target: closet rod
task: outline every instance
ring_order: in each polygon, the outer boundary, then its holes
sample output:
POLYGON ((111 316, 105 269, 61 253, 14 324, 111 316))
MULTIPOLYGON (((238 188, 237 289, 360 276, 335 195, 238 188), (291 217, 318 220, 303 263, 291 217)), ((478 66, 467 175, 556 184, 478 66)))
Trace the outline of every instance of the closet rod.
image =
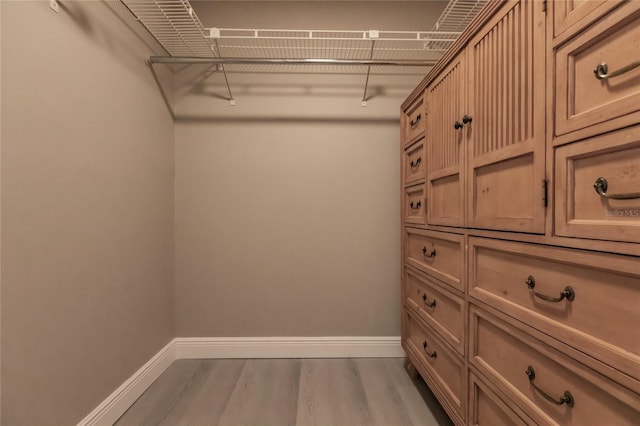
POLYGON ((226 57, 189 57, 167 56, 149 56, 148 63, 152 64, 156 63, 175 64, 207 64, 216 65, 237 64, 260 65, 352 65, 377 66, 433 66, 438 61, 434 60, 368 60, 346 59, 285 58, 248 58, 226 57))

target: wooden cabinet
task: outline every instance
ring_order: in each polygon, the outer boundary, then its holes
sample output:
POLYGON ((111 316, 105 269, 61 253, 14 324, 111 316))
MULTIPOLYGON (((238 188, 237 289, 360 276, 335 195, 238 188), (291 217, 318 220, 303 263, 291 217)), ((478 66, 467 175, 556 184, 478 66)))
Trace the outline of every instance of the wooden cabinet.
POLYGON ((592 252, 483 238, 471 237, 469 241, 469 294, 475 298, 556 337, 563 342, 607 363, 631 376, 637 375, 640 362, 640 328, 622 326, 640 323, 640 267, 637 261, 626 256, 609 254, 605 255, 592 252))
POLYGON ((555 234, 561 236, 587 238, 602 240, 634 242, 640 242, 640 126, 634 126, 557 148, 555 152, 555 192, 556 196, 555 215, 555 234))
POLYGON ((430 203, 427 210, 427 224, 543 233, 545 222, 545 183, 544 38, 544 13, 535 1, 508 1, 482 28, 463 51, 426 88, 428 153, 429 160, 427 184, 430 203))
POLYGON ((466 405, 466 373, 463 360, 444 343, 433 330, 422 322, 411 309, 407 311, 406 347, 411 351, 416 361, 415 366, 430 386, 433 391, 438 393, 445 409, 456 424, 464 424, 466 405))
POLYGON ((425 125, 425 115, 423 99, 422 96, 413 102, 408 108, 403 111, 401 124, 402 128, 402 137, 405 145, 410 144, 418 138, 424 133, 425 125))
POLYGON ((557 139, 555 144, 567 142, 640 122, 640 2, 631 1, 608 14, 594 24, 556 48, 554 56, 556 77, 554 90, 555 112, 555 136, 567 136, 557 139), (576 136, 570 133, 584 130, 576 136))
POLYGON ((465 291, 464 278, 464 239, 462 235, 440 232, 436 232, 410 228, 405 228, 404 263, 427 273, 444 283, 460 291, 465 291))
POLYGON ((402 345, 411 361, 457 425, 529 425, 640 424, 640 297, 640 64, 615 73, 619 69, 640 60, 640 2, 552 0, 489 1, 468 30, 403 104, 401 141, 403 213, 414 199, 424 199, 426 210, 417 215, 403 214, 402 241, 402 345), (412 137, 405 124, 420 104, 424 105, 424 131, 412 137), (594 72, 611 73, 610 78, 597 78, 594 72), (423 170, 417 162, 418 157, 427 159, 423 170), (606 61, 610 71, 596 67, 606 61))
POLYGON ((481 426, 494 426, 498 425, 509 426, 523 426, 534 423, 530 419, 513 405, 505 403, 505 397, 498 396, 496 388, 482 379, 472 371, 469 375, 470 402, 469 409, 469 424, 481 426))
POLYGON ((494 17, 490 19, 470 42, 466 49, 466 59, 468 66, 468 82, 465 86, 468 98, 466 113, 472 121, 465 125, 467 136, 467 198, 467 227, 543 233, 545 222, 545 113, 544 106, 545 42, 544 29, 545 15, 539 3, 534 1, 511 1, 506 3, 494 17))
POLYGON ((572 28, 583 26, 590 24, 592 20, 602 15, 609 10, 615 8, 626 0, 591 0, 587 1, 581 0, 567 0, 565 1, 552 1, 551 5, 553 9, 553 36, 557 37, 563 34, 572 28))
POLYGON ((430 202, 427 211, 427 223, 434 225, 464 226, 464 197, 465 131, 462 118, 465 103, 463 87, 465 76, 462 54, 455 58, 445 71, 428 87, 426 93, 428 117, 428 174, 427 183, 430 202))
POLYGON ((403 181, 405 185, 411 184, 412 183, 424 181, 425 175, 425 169, 426 161, 424 147, 424 138, 413 144, 405 149, 404 154, 402 167, 403 173, 403 181))
POLYGON ((448 290, 434 279, 411 268, 406 268, 405 277, 406 298, 404 302, 426 322, 434 328, 446 342, 450 344, 460 355, 464 355, 465 342, 464 333, 465 304, 463 298, 448 290))
POLYGON ((424 184, 418 184, 404 189, 403 215, 405 223, 418 224, 425 224, 425 208, 426 201, 424 188, 424 184))
POLYGON ((637 425, 640 420, 640 400, 637 394, 615 383, 603 375, 599 374, 559 351, 547 345, 508 323, 480 309, 472 307, 470 314, 470 363, 494 382, 501 389, 538 424, 563 425, 637 425))

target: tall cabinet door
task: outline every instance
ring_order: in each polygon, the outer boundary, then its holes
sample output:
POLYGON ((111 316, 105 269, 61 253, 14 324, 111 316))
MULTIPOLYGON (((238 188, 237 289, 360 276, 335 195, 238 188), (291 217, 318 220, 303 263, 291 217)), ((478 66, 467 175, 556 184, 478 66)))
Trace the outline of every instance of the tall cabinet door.
POLYGON ((545 169, 545 14, 542 9, 542 2, 527 0, 507 2, 476 37, 471 41, 466 50, 469 73, 468 114, 472 119, 469 128, 467 176, 467 227, 537 233, 544 233, 546 194, 545 169))
POLYGON ((427 89, 426 96, 427 119, 426 136, 428 165, 427 188, 427 223, 434 225, 464 226, 464 145, 465 135, 460 123, 465 99, 464 72, 461 54, 453 61, 427 89))

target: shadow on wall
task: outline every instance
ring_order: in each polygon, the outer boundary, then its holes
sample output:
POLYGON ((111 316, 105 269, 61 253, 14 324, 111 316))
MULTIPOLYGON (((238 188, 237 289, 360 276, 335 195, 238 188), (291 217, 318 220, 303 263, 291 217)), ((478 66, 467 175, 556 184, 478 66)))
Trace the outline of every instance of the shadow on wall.
MULTIPOLYGON (((122 3, 110 1, 88 2, 64 2, 59 2, 60 12, 71 19, 84 34, 102 48, 109 52, 111 57, 135 73, 139 73, 140 65, 147 59, 140 55, 141 47, 151 55, 155 54, 162 55, 167 54, 146 30, 135 19, 122 3), (118 22, 129 31, 125 31, 121 28, 114 28, 109 15, 116 17, 118 22), (128 38, 129 34, 134 34, 139 42, 139 46, 133 46, 128 38), (105 9, 108 13, 104 13, 105 9)), ((157 78, 163 81, 161 85, 165 95, 171 97, 172 86, 168 83, 172 78, 167 69, 157 72, 157 78)))
POLYGON ((323 122, 399 122, 399 105, 423 76, 394 74, 371 74, 367 85, 366 67, 354 67, 350 69, 318 69, 318 67, 296 68, 289 66, 271 66, 267 69, 256 71, 227 71, 226 79, 221 67, 200 65, 174 66, 174 101, 172 105, 176 120, 193 121, 218 121, 223 120, 273 122, 296 121, 323 122), (366 86, 366 105, 362 105, 366 86))

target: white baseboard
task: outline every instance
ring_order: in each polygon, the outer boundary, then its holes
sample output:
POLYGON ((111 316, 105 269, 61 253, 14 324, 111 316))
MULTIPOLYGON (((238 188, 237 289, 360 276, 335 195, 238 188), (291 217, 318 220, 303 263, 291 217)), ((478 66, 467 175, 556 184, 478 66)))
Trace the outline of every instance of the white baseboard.
POLYGON ((78 426, 100 426, 104 425, 112 426, 126 411, 146 390, 171 364, 176 359, 175 344, 175 339, 173 339, 126 381, 110 395, 95 409, 78 424, 78 426))
POLYGON ((188 338, 176 338, 171 341, 78 424, 78 426, 93 426, 112 425, 176 359, 264 358, 379 358, 404 357, 405 353, 400 344, 400 337, 288 337, 188 338))
POLYGON ((177 359, 252 358, 358 358, 369 357, 374 358, 397 357, 404 357, 405 355, 400 343, 400 337, 390 337, 249 337, 227 338, 175 338, 177 359))

